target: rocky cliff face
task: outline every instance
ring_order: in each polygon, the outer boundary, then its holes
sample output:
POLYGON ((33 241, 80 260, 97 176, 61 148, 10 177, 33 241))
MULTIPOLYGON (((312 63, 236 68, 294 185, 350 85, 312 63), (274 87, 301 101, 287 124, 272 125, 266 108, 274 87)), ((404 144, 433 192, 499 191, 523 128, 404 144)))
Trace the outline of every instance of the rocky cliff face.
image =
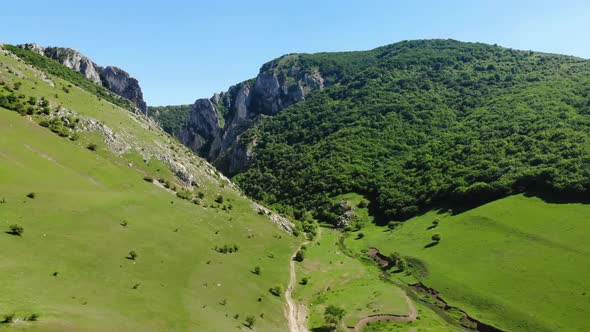
POLYGON ((36 44, 23 44, 18 46, 25 49, 28 49, 52 59, 73 70, 82 74, 87 78, 94 82, 103 86, 114 93, 135 103, 140 110, 145 114, 147 110, 147 106, 144 100, 142 91, 138 81, 123 70, 119 68, 110 66, 105 67, 101 67, 79 52, 70 48, 54 47, 43 47, 36 44))
POLYGON ((100 71, 100 78, 102 85, 111 91, 135 103, 138 107, 145 114, 147 110, 147 106, 143 98, 143 94, 139 84, 138 80, 132 77, 125 71, 117 67, 107 66, 100 71))
POLYGON ((304 68, 300 63, 297 55, 288 55, 268 63, 263 66, 255 80, 246 81, 230 88, 227 92, 216 94, 209 99, 199 99, 193 104, 187 123, 181 128, 179 137, 180 141, 202 156, 206 158, 225 174, 233 175, 239 172, 248 165, 252 158, 257 138, 253 135, 246 136, 246 131, 259 116, 272 115, 289 106, 305 99, 306 95, 324 88, 325 82, 317 68, 304 68))

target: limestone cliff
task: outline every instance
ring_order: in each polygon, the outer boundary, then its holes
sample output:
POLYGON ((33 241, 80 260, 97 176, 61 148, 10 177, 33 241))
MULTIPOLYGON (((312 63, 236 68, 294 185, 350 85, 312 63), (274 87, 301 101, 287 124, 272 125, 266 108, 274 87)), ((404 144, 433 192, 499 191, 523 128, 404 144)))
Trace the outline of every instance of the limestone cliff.
POLYGON ((31 50, 52 59, 73 70, 80 73, 90 80, 103 86, 114 93, 135 103, 138 108, 145 114, 147 109, 147 105, 143 99, 143 94, 139 82, 125 71, 119 68, 110 66, 102 67, 98 65, 81 53, 71 48, 55 47, 43 47, 36 44, 23 44, 18 46, 25 49, 31 50))
POLYGON ((216 94, 209 99, 199 99, 193 105, 186 124, 181 128, 179 138, 182 143, 210 161, 219 169, 230 176, 239 172, 248 165, 253 156, 256 139, 255 135, 246 135, 247 131, 259 116, 272 115, 289 106, 305 99, 306 95, 324 88, 325 83, 324 79, 317 68, 302 66, 297 55, 288 55, 263 65, 256 79, 243 82, 230 88, 227 92, 216 94))

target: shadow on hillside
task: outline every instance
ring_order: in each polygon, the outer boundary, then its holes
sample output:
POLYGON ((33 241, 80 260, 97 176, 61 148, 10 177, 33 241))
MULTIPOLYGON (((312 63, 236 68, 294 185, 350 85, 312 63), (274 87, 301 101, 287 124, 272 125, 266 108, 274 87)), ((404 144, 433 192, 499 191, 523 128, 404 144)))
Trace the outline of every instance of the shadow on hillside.
POLYGON ((314 332, 331 332, 335 330, 329 327, 315 327, 317 328, 313 328, 309 331, 314 332))
POLYGON ((435 246, 439 244, 439 242, 434 241, 424 246, 424 248, 430 248, 435 246))
POLYGON ((20 236, 22 235, 16 232, 8 231, 5 232, 5 233, 11 235, 16 236, 20 236))

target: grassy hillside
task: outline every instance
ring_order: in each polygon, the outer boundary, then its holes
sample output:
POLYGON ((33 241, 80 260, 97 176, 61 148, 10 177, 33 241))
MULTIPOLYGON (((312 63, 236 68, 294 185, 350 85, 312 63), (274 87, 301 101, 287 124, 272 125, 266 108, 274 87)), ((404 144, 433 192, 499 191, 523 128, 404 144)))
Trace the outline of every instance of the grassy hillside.
POLYGON ((288 260, 298 241, 258 212, 251 203, 210 167, 140 116, 135 115, 49 73, 34 68, 3 51, 0 55, 0 93, 9 106, 22 105, 18 112, 0 107, 0 249, 2 253, 0 283, 5 286, 0 299, 0 318, 14 314, 13 323, 0 323, 0 329, 44 331, 221 331, 246 330, 245 317, 252 315, 257 319, 251 330, 266 331, 285 331, 284 300, 270 294, 268 289, 278 284, 285 286, 288 280, 288 260), (11 234, 9 226, 15 224, 23 228, 22 236, 11 234), (226 246, 239 249, 232 253, 222 253, 214 249, 226 246), (263 271, 259 276, 250 272, 256 265, 263 271), (36 321, 22 321, 34 314, 40 315, 36 321), (131 260, 133 250, 138 256, 131 260))
POLYGON ((372 201, 372 207, 387 219, 405 219, 438 205, 475 206, 511 194, 524 192, 549 193, 574 200, 588 199, 590 184, 589 132, 590 126, 590 61, 566 56, 508 49, 491 45, 443 40, 424 40, 403 42, 363 52, 305 54, 291 55, 282 69, 299 68, 304 71, 317 68, 331 85, 273 116, 261 117, 244 137, 255 143, 253 165, 235 179, 250 195, 297 215, 306 210, 314 210, 317 217, 334 222, 337 217, 329 197, 352 191, 366 194, 372 201))
POLYGON ((410 219, 391 232, 388 228, 371 225, 361 230, 364 235, 361 239, 351 236, 344 243, 359 254, 374 246, 387 255, 398 252, 407 259, 414 271, 413 277, 398 273, 404 282, 412 283, 418 280, 438 291, 449 304, 460 307, 474 317, 485 322, 506 330, 523 331, 581 331, 590 329, 587 317, 590 313, 590 297, 587 292, 590 284, 585 276, 589 273, 590 262, 586 236, 590 230, 590 206, 583 204, 551 204, 538 199, 519 195, 508 197, 456 215, 432 212, 410 219), (434 246, 431 238, 435 233, 441 236, 440 242, 434 246), (438 227, 433 224, 433 220, 438 220, 438 227))
MULTIPOLYGON (((360 319, 370 315, 381 314, 387 314, 408 315, 411 310, 406 299, 404 291, 392 283, 380 279, 380 273, 375 267, 368 265, 348 256, 337 246, 341 233, 330 229, 323 229, 316 241, 306 246, 304 262, 298 263, 297 275, 301 281, 295 289, 294 295, 300 302, 308 305, 309 311, 308 326, 313 330, 325 326, 324 311, 327 306, 334 305, 342 308, 346 312, 342 322, 343 326, 355 326, 360 319), (307 282, 301 282, 305 278, 307 282)), ((396 323, 382 324, 390 327, 395 325, 400 331, 413 329, 443 331, 455 331, 454 327, 446 323, 429 310, 417 304, 412 304, 412 308, 417 305, 419 320, 409 323, 396 323)))

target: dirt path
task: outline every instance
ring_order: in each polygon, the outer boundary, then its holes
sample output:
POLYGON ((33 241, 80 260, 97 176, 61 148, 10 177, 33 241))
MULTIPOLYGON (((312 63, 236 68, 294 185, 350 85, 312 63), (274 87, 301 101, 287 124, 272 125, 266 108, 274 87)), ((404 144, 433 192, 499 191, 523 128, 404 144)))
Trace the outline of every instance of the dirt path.
POLYGON ((417 312, 410 298, 405 294, 405 299, 411 312, 407 315, 384 314, 367 316, 359 320, 354 327, 349 327, 348 330, 350 332, 360 332, 365 328, 368 323, 379 321, 388 321, 407 322, 411 322, 416 320, 417 316, 417 312))
MULTIPOLYGON (((294 257, 301 248, 300 246, 293 254, 290 259, 290 278, 288 286, 285 292, 285 297, 287 301, 287 309, 286 313, 288 321, 289 332, 307 332, 306 323, 307 309, 304 304, 299 304, 293 300, 292 296, 292 292, 297 281, 296 274, 296 269, 294 257)), ((304 242, 302 246, 307 244, 309 242, 304 242)))

